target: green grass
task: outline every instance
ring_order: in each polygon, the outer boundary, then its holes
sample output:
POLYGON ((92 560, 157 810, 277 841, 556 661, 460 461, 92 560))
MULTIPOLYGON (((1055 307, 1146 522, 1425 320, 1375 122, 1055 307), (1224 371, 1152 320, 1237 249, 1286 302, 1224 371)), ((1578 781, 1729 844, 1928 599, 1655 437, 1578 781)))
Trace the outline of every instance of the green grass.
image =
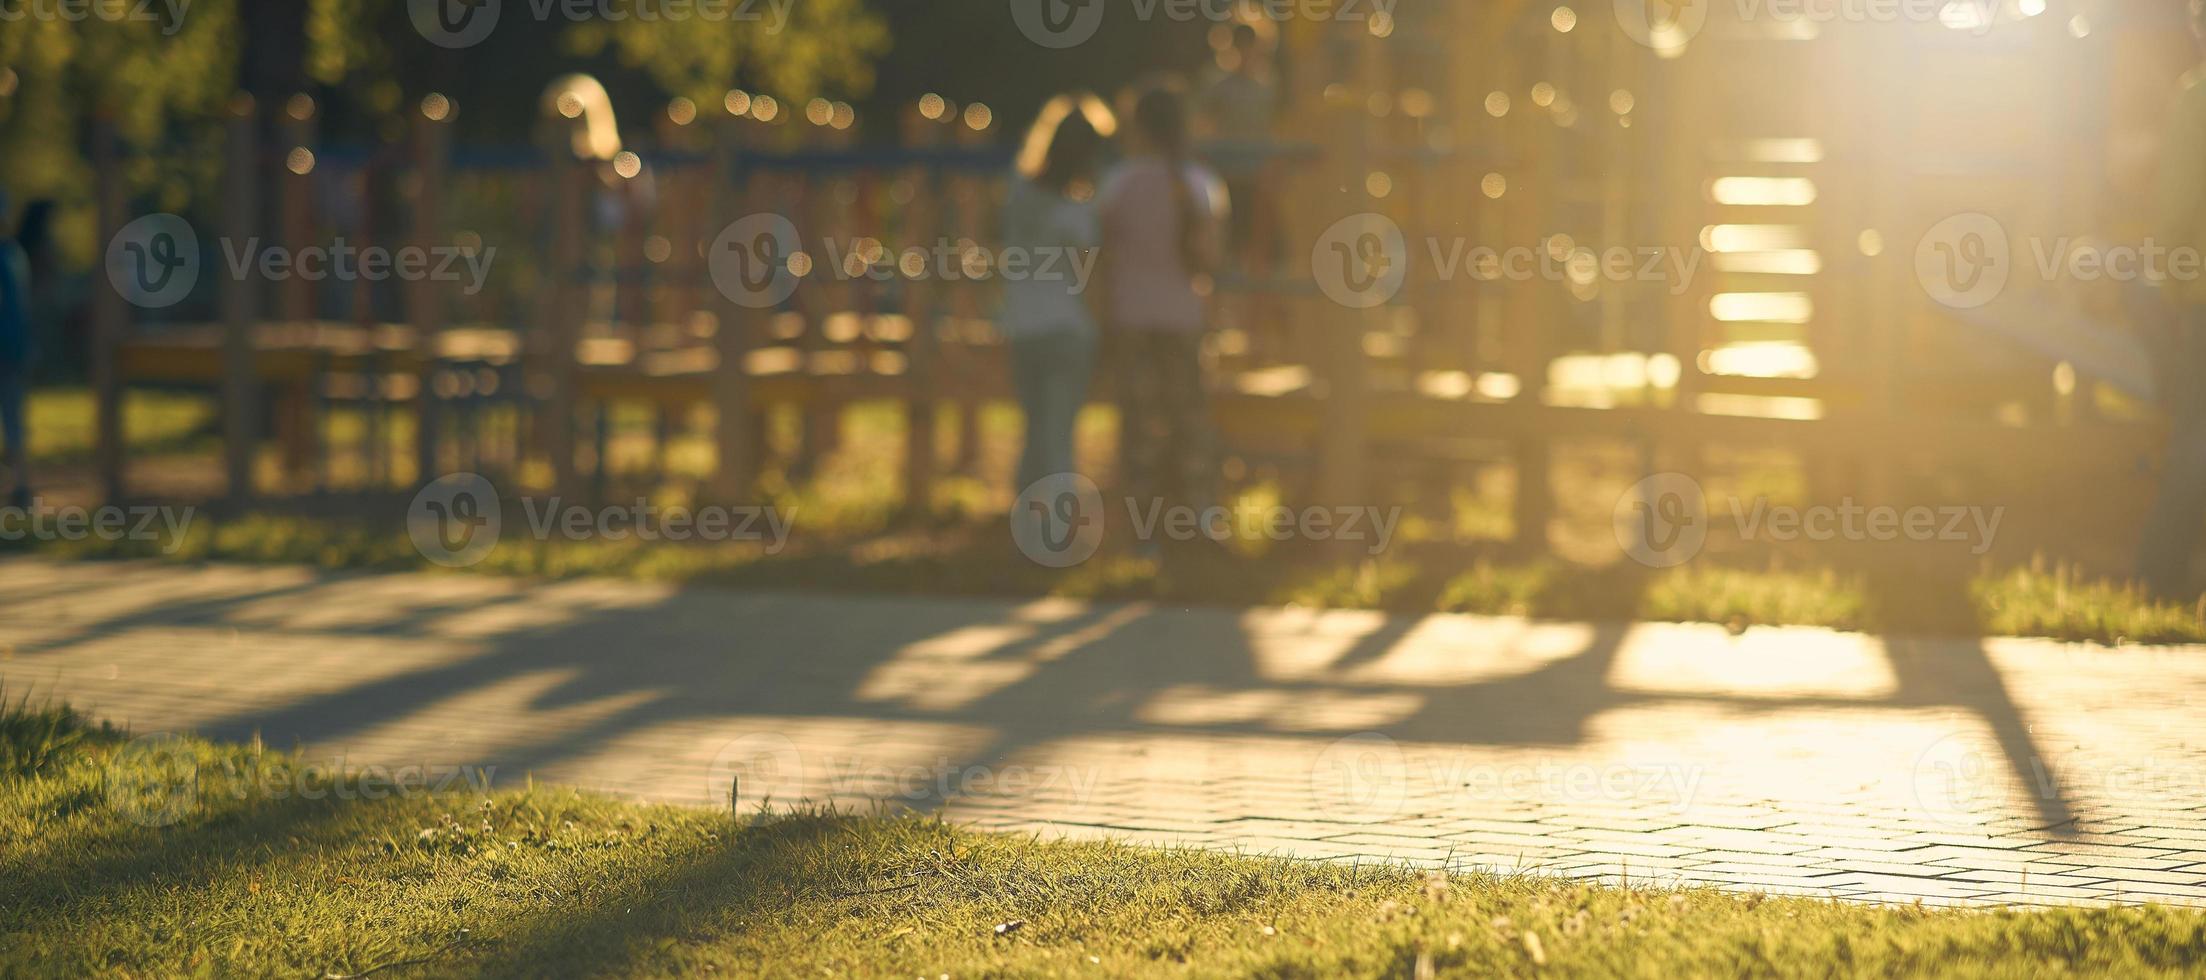
MULTIPOLYGON (((1447 582, 1439 606, 1447 611, 1579 619, 1719 623, 1736 630, 1753 625, 1803 625, 1855 631, 1880 625, 1873 601, 1860 578, 1829 571, 1802 573, 1776 568, 1752 571, 1713 565, 1692 564, 1655 571, 1626 566, 1595 570, 1548 561, 1506 564, 1482 561, 1447 582)), ((1931 627, 1965 632, 1972 623, 1965 611, 1931 627)))
POLYGON ((391 781, 315 773, 263 748, 184 739, 130 742, 58 708, 30 711, 20 701, 0 722, 1 752, 47 755, 35 771, 0 770, 0 972, 28 976, 478 976, 1375 976, 2188 976, 2206 956, 2206 916, 2162 907, 2021 912, 1879 908, 1698 890, 1604 887, 1528 877, 1498 877, 971 833, 925 817, 791 812, 773 816, 629 804, 554 787, 398 793, 391 781), (48 752, 56 724, 76 736, 48 752))
MULTIPOLYGON (((2107 643, 2206 643, 2206 605, 2155 601, 2131 584, 2089 577, 2069 566, 1985 567, 1970 575, 1891 570, 1885 578, 1830 569, 1738 568, 1701 561, 1660 571, 1628 564, 1594 568, 1551 559, 1511 560, 1470 549, 1414 547, 1381 559, 1335 559, 1314 550, 1250 555, 1231 547, 1168 551, 1162 564, 1109 549, 1065 571, 1041 568, 1017 554, 997 518, 901 523, 882 517, 879 529, 847 535, 797 536, 798 546, 770 555, 755 543, 685 544, 593 540, 505 541, 467 573, 556 578, 595 575, 752 587, 901 595, 1059 597, 1235 606, 1277 605, 1382 610, 1403 614, 1454 612, 1575 620, 1717 623, 1736 630, 1758 625, 1798 625, 1857 631, 2037 637, 2107 643)), ((392 522, 257 513, 225 518, 199 514, 183 542, 0 542, 0 551, 31 549, 66 557, 310 564, 333 569, 409 570, 431 568, 392 522)))
MULTIPOLYGON (((1552 558, 1516 558, 1494 538, 1507 534, 1508 515, 1492 494, 1470 486, 1453 486, 1445 520, 1408 513, 1393 548, 1378 560, 1332 554, 1310 545, 1246 537, 1213 549, 1182 549, 1161 566, 1111 547, 1074 570, 1046 570, 1016 555, 1004 527, 999 487, 971 476, 945 476, 926 509, 905 508, 886 459, 900 452, 903 421, 893 405, 866 402, 845 413, 843 446, 807 481, 770 468, 761 479, 762 498, 800 519, 790 552, 767 556, 755 544, 683 545, 629 541, 511 541, 472 571, 542 577, 602 575, 763 587, 923 595, 1058 596, 1240 606, 1270 604, 1377 609, 1406 614, 1447 611, 1568 619, 1710 622, 1733 628, 1782 624, 1884 632, 2029 636, 2108 643, 2206 643, 2206 604, 2156 602, 2128 584, 2057 563, 1917 566, 1913 552, 1840 568, 1822 551, 1786 556, 1711 552, 1679 568, 1656 570, 1630 564, 1593 566, 1552 558)), ((259 513, 217 521, 201 513, 186 541, 165 556, 172 559, 308 563, 325 567, 399 570, 425 567, 397 522, 405 497, 394 494, 376 520, 259 513)), ((189 393, 133 392, 126 408, 134 453, 211 457, 213 402, 189 393)), ((82 389, 50 389, 33 393, 34 446, 42 460, 69 462, 90 455, 92 400, 82 389)), ((670 484, 650 489, 661 504, 686 502, 692 481, 710 468, 710 449, 691 431, 668 448, 670 484)), ((1740 490, 1790 500, 1802 493, 1797 472, 1763 462, 1738 465, 1740 490)), ((1018 429, 1014 411, 997 405, 983 414, 981 454, 1005 465, 1018 429)), ((161 554, 161 548, 130 542, 44 544, 50 552, 86 558, 161 554)), ((1278 504, 1277 483, 1255 478, 1237 491, 1244 505, 1278 504)), ((1110 427, 1092 411, 1081 422, 1089 456, 1100 458, 1110 427)), ((615 428, 639 439, 652 420, 636 406, 617 406, 615 428)), ((795 418, 782 412, 771 419, 770 441, 784 454, 796 444, 795 418)), ((337 412, 330 427, 340 446, 359 434, 359 417, 337 412)), ((641 446, 621 443, 625 473, 644 463, 641 446)))
POLYGON ((2206 637, 2206 597, 2190 605, 2154 601, 2133 585, 2086 578, 2071 568, 2056 566, 2049 568, 2042 562, 1996 575, 1979 576, 1971 585, 1973 600, 1982 611, 1987 630, 2000 634, 2061 636, 2111 642, 2166 643, 2175 642, 2196 643, 2206 637))
POLYGON ((10 705, 5 687, 0 685, 0 779, 33 777, 46 772, 91 733, 78 714, 64 706, 52 703, 32 704, 27 693, 10 705))
MULTIPOLYGON (((208 430, 216 422, 214 401, 202 395, 137 389, 127 391, 123 403, 124 426, 133 452, 170 452, 194 449, 212 450, 218 444, 208 430)), ((91 458, 95 441, 95 403, 91 390, 80 388, 40 388, 30 393, 27 409, 33 465, 80 462, 91 458)))
POLYGON ((1714 622, 1737 628, 1752 624, 1804 624, 1856 630, 1871 622, 1872 601, 1858 577, 1843 576, 1828 570, 1808 574, 1780 569, 1748 570, 1707 565, 1689 564, 1651 577, 1635 618, 1663 621, 1714 622))

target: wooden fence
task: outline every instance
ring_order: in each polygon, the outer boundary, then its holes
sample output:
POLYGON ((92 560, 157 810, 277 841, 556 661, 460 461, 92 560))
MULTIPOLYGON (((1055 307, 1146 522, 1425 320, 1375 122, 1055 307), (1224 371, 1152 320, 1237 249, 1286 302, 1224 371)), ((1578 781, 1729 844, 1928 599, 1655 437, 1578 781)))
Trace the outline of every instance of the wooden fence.
MULTIPOLYGON (((1909 469, 1975 460, 2019 479, 2082 469, 2138 482, 2159 440, 2134 346, 2115 338, 2109 285, 2035 277, 2022 243, 2087 241, 2120 231, 2107 148, 2124 134, 2108 106, 2140 89, 2124 60, 2163 43, 2145 22, 2099 30, 2057 11, 1976 32, 1947 24, 1748 21, 1720 3, 1685 43, 1648 43, 1612 22, 1608 3, 1581 9, 1513 1, 1400 8, 1399 19, 1289 24, 1280 37, 1285 107, 1275 143, 1209 149, 1261 167, 1258 226, 1282 243, 1283 261, 1245 257, 1218 283, 1217 417, 1235 452, 1272 461, 1297 498, 1369 502, 1395 465, 1491 456, 1514 464, 1518 535, 1538 545, 1551 509, 1548 456, 1558 439, 1617 438, 1641 446, 1648 466, 1681 465, 1709 444, 1770 445, 1800 452, 1822 492, 1878 491, 1909 469), (1989 304, 1963 308, 1927 281, 1922 258, 1952 216, 1980 213, 1995 219, 2010 243, 2009 285, 1989 304), (1400 234, 1380 262, 1402 264, 1398 288, 1342 298, 1327 237, 1390 227, 1400 234)), ((709 494, 740 499, 760 471, 765 412, 793 405, 803 419, 798 472, 833 448, 839 414, 855 400, 897 400, 912 420, 899 473, 913 500, 958 460, 937 444, 937 414, 955 411, 969 453, 979 404, 1007 395, 990 281, 910 264, 941 241, 959 272, 980 273, 1009 157, 989 109, 929 97, 902 110, 897 147, 858 146, 851 107, 823 100, 798 107, 736 91, 715 107, 678 100, 617 151, 585 147, 599 111, 585 88, 551 94, 540 148, 483 151, 453 139, 465 116, 441 95, 423 100, 405 145, 383 152, 316 151, 310 98, 283 106, 286 146, 256 147, 253 105, 232 119, 220 233, 239 238, 267 225, 298 247, 349 231, 373 242, 498 248, 496 285, 469 296, 453 283, 222 285, 219 323, 136 325, 116 296, 98 302, 99 468, 111 494, 124 490, 117 393, 125 383, 197 384, 222 392, 232 495, 253 495, 253 433, 283 445, 288 487, 320 486, 316 413, 335 400, 368 407, 378 484, 465 466, 544 464, 551 485, 578 489, 605 472, 607 404, 654 405, 664 433, 709 404, 717 462, 709 494), (733 221, 773 213, 802 229, 801 280, 785 302, 752 307, 713 287, 708 247, 733 221), (405 228, 368 228, 373 193, 402 194, 405 228), (401 415, 416 427, 413 460, 398 461, 389 435, 401 415), (284 161, 276 186, 262 186, 249 162, 284 161)), ((100 157, 103 227, 119 229, 126 210, 110 153, 100 157)))

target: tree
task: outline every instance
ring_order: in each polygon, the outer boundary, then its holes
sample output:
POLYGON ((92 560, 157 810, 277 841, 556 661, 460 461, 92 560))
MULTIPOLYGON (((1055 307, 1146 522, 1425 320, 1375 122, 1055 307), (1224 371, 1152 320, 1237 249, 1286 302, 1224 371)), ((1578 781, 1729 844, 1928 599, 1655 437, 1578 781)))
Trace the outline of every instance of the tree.
POLYGON ((372 144, 402 138, 404 114, 430 91, 442 92, 463 107, 462 140, 510 143, 528 140, 543 84, 566 71, 597 72, 630 118, 680 94, 711 106, 728 87, 749 87, 797 104, 816 95, 863 96, 872 84, 874 59, 888 48, 885 23, 860 0, 806 0, 800 3, 733 2, 712 8, 731 15, 696 14, 677 20, 601 16, 636 12, 638 0, 608 0, 581 6, 588 16, 571 20, 572 4, 512 0, 493 34, 476 47, 454 52, 431 44, 416 31, 401 0, 194 0, 187 4, 92 4, 84 17, 27 16, 0 20, 0 120, 0 181, 18 197, 61 198, 64 248, 80 261, 89 256, 91 175, 83 151, 83 121, 97 113, 113 120, 122 139, 137 150, 128 174, 135 191, 170 209, 210 190, 222 136, 216 121, 239 90, 254 96, 263 118, 272 118, 297 91, 317 96, 324 140, 372 144))
POLYGON ((26 16, 0 20, 0 88, 0 179, 20 202, 33 197, 55 197, 64 203, 56 229, 65 252, 80 260, 90 254, 92 232, 89 205, 93 179, 83 153, 85 120, 97 114, 112 121, 122 139, 139 146, 178 144, 181 152, 129 161, 127 174, 134 186, 166 202, 183 199, 210 177, 207 151, 221 135, 190 124, 217 114, 233 93, 237 61, 237 0, 194 0, 180 17, 168 6, 91 4, 84 17, 26 16))

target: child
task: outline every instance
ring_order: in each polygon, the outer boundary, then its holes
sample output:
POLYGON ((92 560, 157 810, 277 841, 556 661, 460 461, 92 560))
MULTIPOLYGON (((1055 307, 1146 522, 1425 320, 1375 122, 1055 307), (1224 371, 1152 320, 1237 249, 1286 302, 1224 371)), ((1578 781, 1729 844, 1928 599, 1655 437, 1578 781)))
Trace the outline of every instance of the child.
MULTIPOLYGON (((1157 87, 1139 96, 1128 131, 1128 158, 1106 179, 1100 196, 1104 241, 1099 264, 1106 323, 1116 346, 1114 374, 1120 413, 1120 463, 1129 491, 1143 508, 1161 501, 1202 511, 1213 503, 1216 462, 1212 426, 1200 359, 1201 345, 1209 318, 1210 277, 1218 262, 1220 230, 1226 210, 1226 192, 1216 175, 1190 158, 1187 104, 1178 92, 1157 87)), ((1153 554, 1155 542, 1143 542, 1140 550, 1153 554)))
POLYGON ((1028 268, 1057 270, 1006 279, 1001 324, 1010 346, 1013 382, 1025 419, 1025 437, 1016 486, 1023 492, 1045 478, 1074 471, 1074 428, 1090 387, 1097 344, 1097 325, 1082 293, 1088 284, 1069 273, 1093 266, 1085 259, 1099 244, 1100 228, 1093 198, 1099 156, 1116 123, 1108 109, 1094 95, 1060 95, 1046 104, 1029 133, 1011 179, 1003 211, 1003 245, 1038 256, 1066 252, 1045 266, 1037 259, 1028 268))
MULTIPOLYGON (((25 415, 31 355, 30 295, 28 259, 15 238, 0 239, 0 441, 5 441, 5 462, 11 482, 7 505, 27 509, 32 505, 25 415)), ((0 190, 0 217, 5 217, 9 210, 5 192, 0 190)))

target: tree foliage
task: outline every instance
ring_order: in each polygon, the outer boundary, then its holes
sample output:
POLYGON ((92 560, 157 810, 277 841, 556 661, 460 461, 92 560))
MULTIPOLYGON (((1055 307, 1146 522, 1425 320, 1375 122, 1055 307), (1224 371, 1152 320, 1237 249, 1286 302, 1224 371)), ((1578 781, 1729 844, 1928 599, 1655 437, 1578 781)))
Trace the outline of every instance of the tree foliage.
POLYGON ((567 34, 567 50, 584 58, 610 54, 624 66, 643 71, 667 94, 685 96, 705 104, 715 103, 726 90, 741 84, 793 102, 824 94, 863 94, 872 84, 873 60, 888 48, 885 24, 858 0, 805 0, 801 2, 728 4, 729 9, 742 8, 744 20, 680 22, 667 20, 592 21, 575 24, 567 34))
POLYGON ((158 3, 146 8, 154 18, 88 16, 78 21, 26 16, 0 20, 0 91, 0 180, 20 200, 33 195, 88 199, 93 179, 84 161, 84 121, 95 114, 111 119, 121 139, 142 147, 184 140, 187 149, 171 160, 138 160, 131 164, 132 176, 140 186, 175 186, 201 155, 190 153, 189 123, 219 113, 233 93, 238 36, 235 0, 192 0, 179 18, 158 3))
MULTIPOLYGON (((624 109, 656 107, 678 94, 711 106, 730 87, 746 87, 796 102, 819 95, 862 97, 872 85, 874 61, 889 47, 885 22, 861 0, 746 1, 713 8, 729 14, 652 19, 600 16, 635 12, 637 0, 591 0, 578 20, 565 0, 506 0, 498 29, 477 47, 455 52, 430 44, 414 30, 404 0, 280 0, 306 5, 304 15, 270 19, 249 0, 192 0, 111 7, 131 15, 64 19, 29 15, 0 21, 0 183, 17 199, 52 197, 62 200, 64 240, 79 258, 87 252, 93 179, 85 155, 85 121, 96 113, 110 118, 131 153, 127 176, 135 193, 167 208, 209 188, 220 159, 221 128, 213 125, 247 81, 241 51, 297 51, 297 77, 318 98, 324 140, 371 144, 399 139, 405 111, 431 90, 452 97, 463 109, 460 139, 488 142, 526 139, 542 85, 567 71, 597 72, 624 109)), ((283 93, 263 92, 260 112, 277 113, 283 93)))

